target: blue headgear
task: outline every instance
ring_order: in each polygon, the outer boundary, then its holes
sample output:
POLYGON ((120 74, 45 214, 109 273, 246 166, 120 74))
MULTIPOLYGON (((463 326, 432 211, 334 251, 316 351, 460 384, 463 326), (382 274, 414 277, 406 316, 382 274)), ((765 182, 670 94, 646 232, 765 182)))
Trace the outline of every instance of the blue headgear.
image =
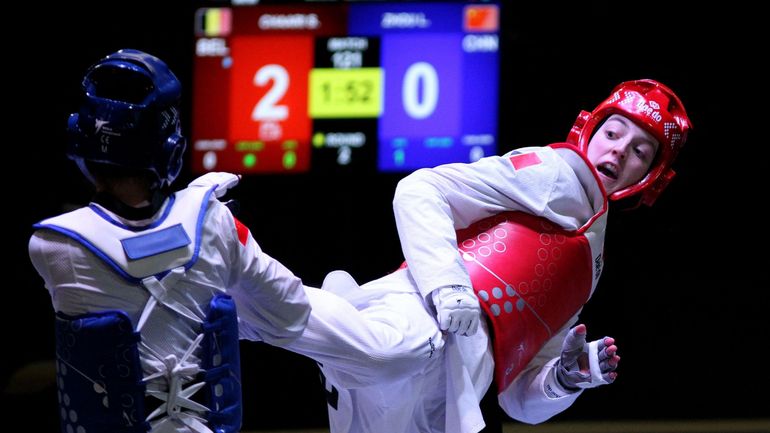
POLYGON ((123 49, 107 56, 89 68, 84 77, 82 87, 85 93, 83 103, 78 113, 71 113, 68 124, 70 139, 67 155, 76 162, 83 173, 93 182, 93 177, 86 167, 85 161, 110 164, 127 168, 147 170, 155 174, 161 187, 169 185, 179 175, 187 140, 181 135, 178 105, 181 93, 181 84, 163 61, 149 54, 134 49, 123 49))

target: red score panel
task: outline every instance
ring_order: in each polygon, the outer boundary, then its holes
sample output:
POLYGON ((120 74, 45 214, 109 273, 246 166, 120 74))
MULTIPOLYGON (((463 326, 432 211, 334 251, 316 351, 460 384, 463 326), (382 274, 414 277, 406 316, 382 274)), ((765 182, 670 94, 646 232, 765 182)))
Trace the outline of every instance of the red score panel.
POLYGON ((227 146, 226 139, 228 135, 227 126, 228 112, 220 107, 227 107, 229 92, 225 91, 229 86, 229 70, 221 66, 223 58, 217 57, 202 57, 198 56, 195 60, 194 70, 193 93, 194 104, 199 109, 194 109, 192 113, 192 139, 190 143, 192 150, 192 170, 196 173, 201 173, 212 170, 232 170, 239 165, 231 163, 227 157, 227 146))
POLYGON ((230 77, 229 118, 229 137, 230 149, 236 154, 228 160, 239 165, 234 170, 240 172, 290 172, 307 171, 310 166, 310 141, 312 126, 307 107, 308 77, 313 65, 313 34, 296 34, 270 35, 263 34, 256 36, 232 37, 230 47, 233 60, 230 77))

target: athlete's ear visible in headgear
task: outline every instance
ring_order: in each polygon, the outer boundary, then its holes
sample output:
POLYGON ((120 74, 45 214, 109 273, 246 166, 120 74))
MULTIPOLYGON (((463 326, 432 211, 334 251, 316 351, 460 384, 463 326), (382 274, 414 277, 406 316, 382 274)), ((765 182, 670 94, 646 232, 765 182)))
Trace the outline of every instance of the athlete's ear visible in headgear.
POLYGON ((581 111, 569 134, 567 141, 578 146, 582 151, 586 151, 591 138, 596 129, 612 114, 620 114, 630 119, 653 135, 660 143, 658 153, 647 175, 638 182, 612 194, 609 199, 616 200, 635 195, 640 194, 640 202, 651 206, 673 178, 675 174, 671 166, 686 140, 692 125, 681 101, 671 89, 654 80, 643 79, 624 82, 614 88, 611 95, 591 112, 581 111))
POLYGON ((68 126, 70 137, 67 155, 76 162, 85 175, 93 182, 93 178, 86 167, 85 161, 119 166, 132 169, 147 170, 155 175, 160 187, 168 186, 178 175, 181 169, 186 140, 182 137, 179 115, 179 103, 181 92, 181 84, 163 61, 147 53, 131 49, 122 49, 103 58, 88 69, 82 81, 83 101, 79 111, 70 115, 68 126))

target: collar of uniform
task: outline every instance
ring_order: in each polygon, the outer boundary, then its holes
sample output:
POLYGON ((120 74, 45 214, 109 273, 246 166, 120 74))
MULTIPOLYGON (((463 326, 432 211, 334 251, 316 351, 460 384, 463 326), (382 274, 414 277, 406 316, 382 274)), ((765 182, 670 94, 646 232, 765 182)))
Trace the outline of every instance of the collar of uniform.
POLYGON ((110 194, 105 192, 97 192, 92 201, 108 210, 125 219, 133 221, 144 220, 151 218, 162 206, 168 194, 160 190, 155 190, 148 205, 137 208, 129 206, 110 194))

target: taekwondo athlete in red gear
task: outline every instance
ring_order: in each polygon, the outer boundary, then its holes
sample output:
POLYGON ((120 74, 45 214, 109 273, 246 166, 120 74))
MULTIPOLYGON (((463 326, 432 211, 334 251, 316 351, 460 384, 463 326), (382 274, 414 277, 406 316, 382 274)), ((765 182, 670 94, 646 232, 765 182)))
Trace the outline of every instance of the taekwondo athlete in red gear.
POLYGON ((449 164, 414 172, 399 183, 394 200, 394 211, 407 266, 393 273, 358 287, 349 275, 339 270, 328 275, 321 290, 307 288, 313 310, 304 335, 285 347, 319 361, 325 380, 332 432, 478 432, 485 425, 478 405, 494 379, 499 389, 498 402, 509 416, 526 423, 539 423, 568 408, 584 389, 613 382, 619 357, 612 337, 586 343, 586 325, 575 326, 581 309, 594 290, 601 272, 603 243, 608 208, 607 197, 614 199, 638 196, 641 203, 651 205, 673 176, 671 165, 691 126, 681 102, 671 90, 652 79, 623 82, 592 112, 582 112, 569 135, 569 143, 517 149, 505 155, 487 157, 470 164, 449 164))
POLYGON ((49 291, 56 314, 56 358, 61 432, 115 433, 144 432, 234 433, 240 431, 242 411, 238 338, 259 341, 281 346, 302 334, 310 310, 301 280, 262 251, 249 232, 218 199, 240 180, 236 175, 214 172, 198 178, 181 191, 173 192, 168 188, 180 172, 185 145, 178 113, 181 84, 163 61, 142 51, 125 49, 106 56, 88 69, 82 82, 83 102, 79 112, 70 116, 69 129, 72 140, 67 154, 96 186, 97 193, 89 206, 40 222, 29 242, 29 256, 49 291))

